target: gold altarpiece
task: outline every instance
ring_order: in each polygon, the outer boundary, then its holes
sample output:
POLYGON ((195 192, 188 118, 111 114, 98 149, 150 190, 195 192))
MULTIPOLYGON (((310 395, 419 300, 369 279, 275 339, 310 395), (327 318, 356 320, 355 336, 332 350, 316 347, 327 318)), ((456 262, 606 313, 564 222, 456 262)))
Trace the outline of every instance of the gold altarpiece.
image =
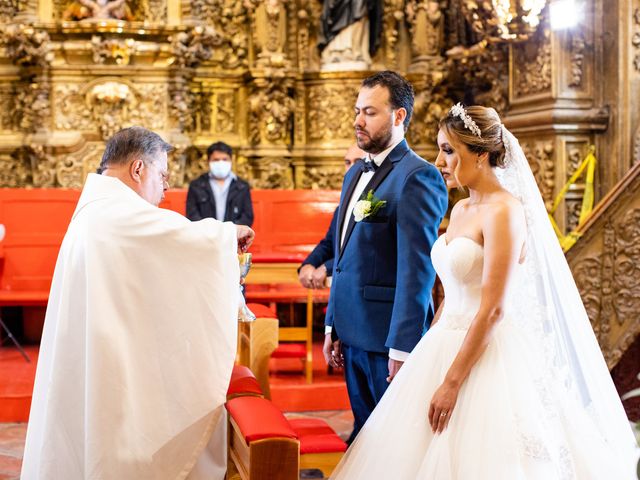
MULTIPOLYGON (((83 7, 72 0, 0 0, 0 187, 80 187, 87 173, 96 170, 107 137, 122 127, 138 124, 157 131, 176 147, 170 160, 172 185, 181 188, 206 169, 205 148, 219 139, 236 147, 235 170, 256 188, 338 189, 342 181, 341 155, 353 140, 353 106, 359 83, 370 71, 322 72, 317 47, 322 0, 126 0, 126 20, 72 20, 83 7)), ((573 30, 551 31, 546 9, 536 32, 517 42, 487 42, 480 3, 469 0, 384 0, 381 46, 373 59, 372 71, 388 68, 404 72, 416 88, 415 112, 408 135, 411 146, 428 159, 434 159, 437 121, 455 100, 494 106, 520 140, 535 173, 545 200, 549 204, 591 146, 595 144, 598 160, 596 198, 603 198, 640 158, 640 0, 583 0, 583 17, 573 30)), ((584 185, 574 185, 556 216, 561 229, 576 226, 584 185)), ((630 316, 617 320, 616 329, 627 333, 622 352, 640 330, 640 320, 630 316)), ((616 278, 640 278, 637 266, 616 278)), ((637 253, 629 252, 631 264, 640 265, 637 253)), ((640 239, 637 222, 632 233, 640 239)))

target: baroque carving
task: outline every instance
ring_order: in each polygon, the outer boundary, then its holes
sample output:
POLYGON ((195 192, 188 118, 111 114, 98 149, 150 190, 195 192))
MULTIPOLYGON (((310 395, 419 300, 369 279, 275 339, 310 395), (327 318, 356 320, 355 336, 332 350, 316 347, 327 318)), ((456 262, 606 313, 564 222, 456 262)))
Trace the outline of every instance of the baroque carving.
POLYGON ((358 91, 354 89, 350 92, 345 92, 345 85, 325 85, 311 86, 308 90, 308 121, 307 138, 316 141, 321 140, 344 139, 353 138, 354 132, 353 124, 354 116, 353 110, 358 91))
POLYGON ((8 57, 17 65, 23 67, 47 67, 53 58, 50 40, 48 33, 44 31, 38 30, 29 25, 15 24, 4 25, 4 31, 0 36, 0 45, 6 48, 8 57))
POLYGON ((385 0, 383 7, 383 29, 385 52, 386 64, 391 67, 397 65, 397 44, 399 37, 399 22, 404 18, 404 4, 403 0, 385 0))
POLYGON ((54 86, 54 124, 56 129, 65 130, 98 131, 105 140, 118 129, 134 124, 143 125, 152 129, 163 129, 167 111, 167 87, 163 84, 148 84, 136 85, 109 80, 105 82, 86 85, 68 84, 59 84, 54 86))
POLYGON ((23 187, 32 184, 33 171, 32 158, 27 151, 27 147, 23 147, 9 154, 0 154, 0 187, 11 187, 9 188, 23 187))
POLYGON ((218 133, 233 133, 236 129, 236 125, 235 121, 236 117, 236 100, 234 92, 221 92, 216 95, 216 118, 215 131, 218 133))
POLYGON ((171 50, 173 57, 173 66, 180 68, 194 68, 204 61, 210 60, 213 55, 213 51, 224 43, 223 37, 211 26, 198 25, 185 32, 178 33, 172 37, 171 50))
POLYGON ((288 60, 286 56, 287 26, 287 8, 288 0, 248 0, 249 9, 251 14, 252 36, 255 56, 258 66, 279 68, 288 66, 288 60))
POLYGON ((193 17, 215 27, 216 31, 222 33, 222 44, 216 51, 211 61, 218 63, 223 67, 231 69, 246 66, 248 54, 248 35, 246 29, 248 18, 247 3, 235 0, 192 0, 191 9, 193 17))
POLYGON ((445 5, 438 1, 428 0, 409 0, 406 4, 405 11, 411 37, 412 62, 411 71, 422 70, 428 73, 444 61, 441 55, 444 45, 444 9, 445 5))
POLYGON ((136 41, 130 38, 125 40, 104 38, 100 36, 94 35, 91 39, 91 44, 93 52, 93 61, 97 64, 103 64, 114 63, 118 65, 129 65, 131 56, 135 53, 136 41))
POLYGON ((508 51, 505 45, 491 45, 473 54, 464 48, 454 49, 447 52, 452 62, 453 68, 465 81, 465 91, 471 90, 473 97, 473 103, 481 105, 490 105, 501 115, 505 114, 508 104, 508 85, 509 81, 508 60, 508 51))
POLYGON ((551 47, 550 32, 548 29, 544 29, 535 37, 535 41, 513 45, 514 75, 514 89, 517 97, 521 97, 546 92, 551 89, 552 79, 551 47))
POLYGON ((298 64, 300 71, 305 71, 310 67, 311 61, 317 54, 315 48, 311 49, 311 39, 317 37, 317 33, 318 27, 317 20, 321 15, 320 1, 314 0, 300 0, 298 4, 297 19, 297 40, 298 64))
POLYGON ((273 158, 262 158, 257 160, 256 167, 258 174, 252 183, 252 188, 263 189, 293 189, 294 185, 292 172, 289 160, 273 158))
POLYGON ((301 185, 297 185, 298 188, 310 189, 333 190, 339 190, 342 186, 344 175, 344 169, 340 167, 334 168, 324 168, 313 167, 303 170, 302 175, 301 185))
POLYGON ((408 136, 413 144, 428 144, 435 145, 437 136, 439 120, 444 117, 451 106, 452 102, 444 95, 443 91, 439 89, 434 91, 426 89, 419 89, 415 99, 413 116, 409 128, 408 136))
POLYGON ((595 255, 582 258, 573 266, 572 271, 575 280, 581 295, 582 300, 590 320, 594 329, 595 334, 601 344, 605 341, 605 336, 601 334, 600 328, 600 324, 597 320, 600 315, 601 304, 602 274, 602 262, 599 255, 595 255))
POLYGON ((571 65, 570 72, 571 72, 569 84, 570 87, 578 88, 582 86, 583 76, 584 61, 586 46, 586 41, 582 32, 583 31, 572 32, 571 46, 570 50, 571 54, 571 65))
POLYGON ((10 22, 13 18, 19 11, 18 6, 18 2, 15 0, 2 0, 0 3, 0 23, 6 23, 10 22))
POLYGON ((175 124, 174 126, 180 131, 185 132, 189 132, 193 131, 195 122, 195 96, 189 87, 188 83, 183 77, 177 76, 171 83, 168 91, 170 100, 169 107, 170 116, 175 124))
POLYGON ((31 77, 17 86, 17 90, 15 95, 14 112, 16 125, 21 131, 32 133, 45 126, 51 116, 50 102, 49 100, 50 84, 46 73, 38 76, 31 77))
POLYGON ((522 149, 530 165, 548 210, 552 207, 555 184, 555 174, 554 147, 552 139, 547 141, 525 141, 521 142, 522 149))
POLYGON ((636 71, 640 72, 640 6, 634 10, 634 15, 633 15, 635 26, 635 31, 632 37, 632 44, 635 48, 636 52, 633 62, 636 71))
POLYGON ((291 83, 288 79, 273 80, 258 79, 252 95, 249 100, 250 126, 249 138, 251 143, 255 145, 261 142, 276 144, 290 144, 290 140, 292 116, 296 104, 290 95, 291 83))

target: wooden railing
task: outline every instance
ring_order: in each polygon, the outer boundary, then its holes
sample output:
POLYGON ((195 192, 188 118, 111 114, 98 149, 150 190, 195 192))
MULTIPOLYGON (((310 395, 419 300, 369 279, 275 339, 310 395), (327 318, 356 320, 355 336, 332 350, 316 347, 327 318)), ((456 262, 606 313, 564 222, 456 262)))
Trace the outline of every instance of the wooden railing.
POLYGON ((596 207, 591 216, 580 229, 581 237, 566 255, 603 353, 610 369, 614 367, 640 332, 640 163, 635 165, 596 207))

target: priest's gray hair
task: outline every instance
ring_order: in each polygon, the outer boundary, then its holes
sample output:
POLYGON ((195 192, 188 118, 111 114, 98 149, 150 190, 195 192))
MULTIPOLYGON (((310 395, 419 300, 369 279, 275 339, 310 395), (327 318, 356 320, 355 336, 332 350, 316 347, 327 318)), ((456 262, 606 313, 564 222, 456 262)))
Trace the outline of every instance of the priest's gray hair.
POLYGON ((159 135, 147 129, 137 126, 133 126, 121 130, 114 134, 107 142, 97 173, 101 173, 107 168, 111 166, 126 165, 133 160, 137 159, 141 159, 145 162, 152 162, 156 154, 160 151, 169 152, 173 147, 162 139, 159 135))

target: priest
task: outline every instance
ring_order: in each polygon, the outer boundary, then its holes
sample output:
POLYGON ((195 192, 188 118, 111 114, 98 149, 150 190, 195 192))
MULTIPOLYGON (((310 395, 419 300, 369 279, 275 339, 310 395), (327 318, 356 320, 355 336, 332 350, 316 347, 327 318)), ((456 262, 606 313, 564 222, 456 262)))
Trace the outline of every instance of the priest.
POLYGON ((21 479, 223 479, 225 467, 224 403, 235 354, 239 271, 237 251, 246 249, 254 238, 251 228, 205 219, 194 223, 179 214, 157 207, 168 187, 167 152, 172 148, 156 134, 138 126, 119 131, 108 141, 98 172, 88 177, 59 252, 48 303, 35 382, 22 469, 21 479))

